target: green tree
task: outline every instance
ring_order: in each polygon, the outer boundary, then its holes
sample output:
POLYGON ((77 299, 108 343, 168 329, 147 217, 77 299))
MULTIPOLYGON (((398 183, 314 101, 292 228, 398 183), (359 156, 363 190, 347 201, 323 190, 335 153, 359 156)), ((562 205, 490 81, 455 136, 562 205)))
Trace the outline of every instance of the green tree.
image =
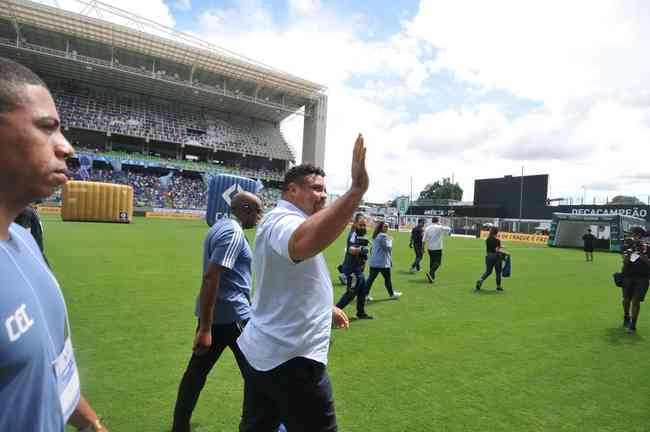
POLYGON ((610 204, 618 204, 633 205, 644 204, 642 201, 635 197, 631 196, 625 196, 620 195, 613 197, 610 202, 610 204))
POLYGON ((450 178, 444 178, 441 180, 427 185, 419 195, 419 199, 442 199, 461 200, 464 192, 457 182, 453 184, 450 178))

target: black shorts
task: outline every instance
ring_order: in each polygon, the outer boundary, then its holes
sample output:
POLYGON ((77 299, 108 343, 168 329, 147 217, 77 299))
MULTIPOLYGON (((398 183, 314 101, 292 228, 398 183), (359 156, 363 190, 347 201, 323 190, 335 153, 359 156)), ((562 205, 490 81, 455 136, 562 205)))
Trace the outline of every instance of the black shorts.
POLYGON ((649 285, 649 281, 647 277, 629 276, 624 276, 622 290, 624 299, 629 299, 638 298, 640 302, 643 302, 647 293, 649 285))
POLYGON ((587 252, 592 253, 594 250, 594 248, 592 247, 584 247, 584 251, 587 252))

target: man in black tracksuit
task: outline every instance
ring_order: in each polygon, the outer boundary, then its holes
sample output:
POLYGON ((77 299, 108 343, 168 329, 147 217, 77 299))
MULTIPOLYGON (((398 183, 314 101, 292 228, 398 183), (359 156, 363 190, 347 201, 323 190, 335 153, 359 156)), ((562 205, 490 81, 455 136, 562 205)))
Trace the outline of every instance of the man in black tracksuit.
POLYGON ((346 276, 347 280, 347 289, 336 305, 339 309, 344 309, 356 296, 357 300, 357 318, 362 319, 374 319, 365 312, 365 308, 366 298, 368 293, 366 280, 364 274, 365 265, 368 258, 366 244, 364 252, 359 239, 365 237, 367 229, 367 221, 365 217, 361 216, 356 220, 351 231, 348 236, 345 258, 342 267, 343 272, 346 276), (353 276, 355 280, 354 286, 352 286, 353 276))
POLYGON ((26 229, 30 231, 40 250, 47 265, 49 266, 49 263, 44 253, 43 232, 43 229, 41 221, 35 206, 26 206, 23 210, 16 218, 14 222, 22 226, 26 229))
POLYGON ((425 219, 419 218, 416 226, 412 229, 411 234, 410 240, 409 247, 413 248, 415 253, 415 259, 410 269, 411 273, 414 273, 420 271, 420 262, 423 256, 423 243, 424 231, 425 219))
POLYGON ((648 289, 649 283, 648 279, 650 274, 650 259, 648 256, 648 249, 645 243, 641 242, 641 238, 645 235, 645 230, 639 226, 632 229, 632 239, 625 241, 623 248, 623 295, 624 325, 630 333, 636 332, 636 326, 640 310, 640 303, 644 301, 648 289))

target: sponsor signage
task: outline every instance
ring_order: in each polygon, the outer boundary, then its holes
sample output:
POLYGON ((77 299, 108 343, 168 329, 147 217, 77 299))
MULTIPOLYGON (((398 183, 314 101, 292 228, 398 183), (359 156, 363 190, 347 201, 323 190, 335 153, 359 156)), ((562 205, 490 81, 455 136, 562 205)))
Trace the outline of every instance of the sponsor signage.
MULTIPOLYGON (((498 232, 497 238, 504 241, 512 241, 533 243, 542 244, 547 244, 550 236, 544 235, 540 235, 526 234, 503 232, 498 232)), ((489 236, 489 231, 481 231, 480 238, 485 239, 489 236)))

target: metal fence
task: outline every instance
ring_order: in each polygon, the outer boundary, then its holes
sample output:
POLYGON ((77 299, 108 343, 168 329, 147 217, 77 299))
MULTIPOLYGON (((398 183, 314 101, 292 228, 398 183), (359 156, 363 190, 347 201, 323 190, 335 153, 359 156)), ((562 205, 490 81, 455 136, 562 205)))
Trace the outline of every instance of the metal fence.
MULTIPOLYGON (((496 218, 455 217, 439 217, 439 223, 443 225, 451 227, 453 234, 478 235, 480 230, 492 227, 498 227, 501 232, 508 232, 526 234, 547 234, 550 227, 551 220, 527 220, 496 218)), ((426 224, 430 224, 432 220, 432 216, 405 215, 401 221, 401 225, 410 228, 414 226, 420 218, 425 219, 426 224)))

